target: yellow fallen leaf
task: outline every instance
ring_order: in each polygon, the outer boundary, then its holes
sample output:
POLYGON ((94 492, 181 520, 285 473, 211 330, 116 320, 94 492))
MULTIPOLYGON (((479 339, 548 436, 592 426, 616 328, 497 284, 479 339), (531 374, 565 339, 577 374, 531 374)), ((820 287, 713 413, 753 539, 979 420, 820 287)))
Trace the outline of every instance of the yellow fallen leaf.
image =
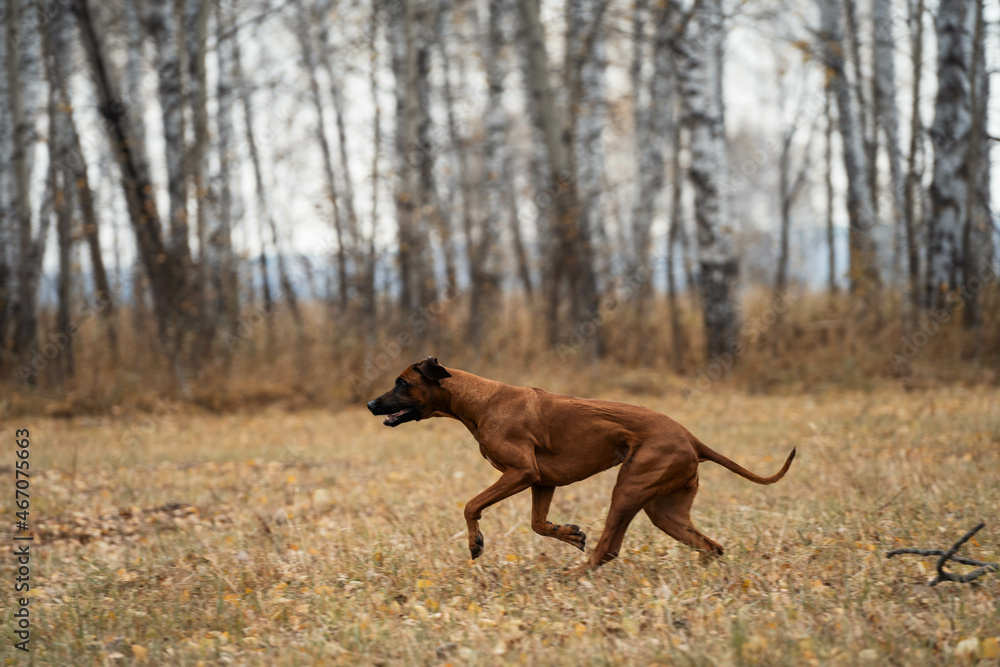
POLYGON ((148 650, 144 647, 137 644, 132 644, 131 648, 135 661, 141 663, 145 663, 147 659, 148 654, 148 650))

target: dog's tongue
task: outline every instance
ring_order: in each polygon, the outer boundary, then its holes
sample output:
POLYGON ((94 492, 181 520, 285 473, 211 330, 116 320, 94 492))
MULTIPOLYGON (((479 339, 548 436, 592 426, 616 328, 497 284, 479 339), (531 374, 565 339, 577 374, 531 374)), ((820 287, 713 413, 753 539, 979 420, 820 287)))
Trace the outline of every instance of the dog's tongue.
POLYGON ((406 409, 393 413, 389 414, 384 421, 384 424, 389 424, 406 413, 406 409))

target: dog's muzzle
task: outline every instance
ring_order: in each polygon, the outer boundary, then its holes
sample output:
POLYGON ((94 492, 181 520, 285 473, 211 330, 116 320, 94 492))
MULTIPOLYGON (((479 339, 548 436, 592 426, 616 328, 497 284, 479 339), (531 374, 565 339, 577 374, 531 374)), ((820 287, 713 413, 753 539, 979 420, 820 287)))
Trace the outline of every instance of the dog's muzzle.
POLYGON ((391 407, 387 406, 378 399, 374 399, 366 404, 371 413, 378 416, 385 415, 386 417, 382 424, 392 427, 396 426, 407 421, 419 419, 421 409, 419 405, 416 406, 412 405, 400 408, 396 406, 391 407))

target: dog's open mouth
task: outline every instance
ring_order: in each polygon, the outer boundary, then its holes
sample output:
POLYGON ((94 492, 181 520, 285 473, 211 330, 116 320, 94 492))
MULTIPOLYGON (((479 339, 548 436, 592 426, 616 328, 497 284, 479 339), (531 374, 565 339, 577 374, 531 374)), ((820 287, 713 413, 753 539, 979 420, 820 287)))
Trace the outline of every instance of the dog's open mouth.
POLYGON ((387 415, 383 423, 384 425, 391 426, 396 426, 404 421, 409 421, 405 419, 408 415, 416 413, 419 408, 406 408, 387 415))

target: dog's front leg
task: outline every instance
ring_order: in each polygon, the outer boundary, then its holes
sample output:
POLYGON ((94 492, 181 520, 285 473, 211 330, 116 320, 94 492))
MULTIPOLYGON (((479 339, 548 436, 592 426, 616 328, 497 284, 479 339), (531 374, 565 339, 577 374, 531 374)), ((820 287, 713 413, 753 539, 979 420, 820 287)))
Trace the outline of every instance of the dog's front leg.
POLYGON ((469 501, 465 508, 464 515, 467 522, 469 534, 469 547, 472 559, 476 559, 481 555, 484 545, 484 537, 478 526, 482 511, 488 507, 528 488, 539 480, 539 474, 534 469, 524 470, 507 469, 495 483, 469 501))

